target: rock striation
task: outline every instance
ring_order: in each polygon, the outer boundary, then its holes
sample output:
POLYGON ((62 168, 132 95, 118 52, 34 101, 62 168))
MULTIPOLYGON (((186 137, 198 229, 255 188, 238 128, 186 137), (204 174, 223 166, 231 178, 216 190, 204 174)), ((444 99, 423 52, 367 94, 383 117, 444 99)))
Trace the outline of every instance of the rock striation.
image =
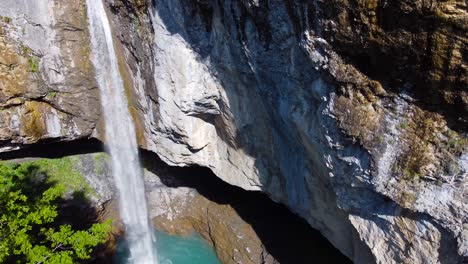
MULTIPOLYGON (((163 0, 154 2, 123 0, 106 1, 114 33, 118 58, 141 148, 154 152, 171 167, 196 165, 209 168, 222 180, 245 189, 265 192, 275 201, 283 203, 321 232, 342 252, 357 263, 461 263, 468 261, 468 161, 466 127, 468 118, 467 79, 468 74, 467 3, 461 0, 435 1, 313 0, 236 0, 214 1, 163 0)), ((24 148, 35 143, 94 137, 104 141, 100 119, 99 100, 90 59, 89 39, 84 2, 80 0, 67 1, 41 0, 32 4, 21 1, 6 0, 0 3, 0 150, 4 152, 24 148)))

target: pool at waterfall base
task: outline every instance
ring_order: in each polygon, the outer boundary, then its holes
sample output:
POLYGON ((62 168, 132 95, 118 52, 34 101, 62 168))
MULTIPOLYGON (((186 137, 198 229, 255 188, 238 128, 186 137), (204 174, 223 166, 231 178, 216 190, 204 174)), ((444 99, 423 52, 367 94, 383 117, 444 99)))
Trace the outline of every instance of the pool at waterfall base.
MULTIPOLYGON (((154 233, 156 238, 155 249, 157 252, 158 260, 158 264, 221 264, 213 248, 199 235, 195 233, 186 236, 172 235, 161 231, 155 230, 154 233)), ((116 263, 121 264, 129 264, 129 253, 128 246, 125 240, 123 238, 118 244, 116 255, 117 260, 116 263)))

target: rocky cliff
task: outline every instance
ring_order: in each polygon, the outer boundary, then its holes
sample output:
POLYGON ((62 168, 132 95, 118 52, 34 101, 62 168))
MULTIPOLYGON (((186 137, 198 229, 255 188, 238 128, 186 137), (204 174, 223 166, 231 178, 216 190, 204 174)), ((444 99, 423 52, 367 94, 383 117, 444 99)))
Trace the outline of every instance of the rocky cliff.
MULTIPOLYGON (((467 131, 468 7, 465 0, 439 1, 301 0, 165 0, 150 2, 135 0, 106 1, 116 43, 120 67, 136 126, 140 146, 155 153, 170 166, 200 165, 209 168, 224 181, 248 190, 261 190, 307 220, 345 254, 357 263, 462 263, 468 260, 468 175, 467 131)), ((0 6, 0 149, 4 152, 44 143, 94 137, 104 141, 100 116, 99 96, 94 79, 85 6, 82 0, 61 1, 55 0, 26 1, 2 0, 0 6)))

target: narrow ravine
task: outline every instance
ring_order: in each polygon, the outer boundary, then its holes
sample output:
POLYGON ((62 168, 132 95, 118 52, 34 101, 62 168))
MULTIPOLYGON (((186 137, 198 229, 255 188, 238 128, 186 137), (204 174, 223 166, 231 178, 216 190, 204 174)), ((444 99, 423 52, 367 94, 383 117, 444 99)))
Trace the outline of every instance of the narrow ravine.
POLYGON ((122 220, 126 227, 125 234, 129 245, 130 253, 129 262, 137 264, 155 264, 157 259, 153 250, 153 238, 148 219, 148 212, 145 197, 144 183, 142 179, 142 169, 139 163, 135 129, 133 121, 128 110, 128 104, 122 78, 120 74, 109 22, 102 0, 86 0, 93 55, 93 64, 96 70, 96 77, 100 91, 102 108, 105 122, 105 141, 112 160, 112 170, 116 185, 119 191, 120 211, 122 220))
MULTIPOLYGON (((353 262, 336 248, 317 230, 311 227, 309 223, 284 205, 275 202, 263 193, 255 191, 247 191, 241 188, 228 184, 217 177, 210 169, 197 166, 182 167, 173 167, 163 163, 157 156, 150 152, 142 150, 140 154, 143 167, 155 174, 168 189, 191 189, 209 202, 188 202, 190 209, 189 217, 181 216, 185 213, 173 213, 170 221, 158 218, 157 226, 162 225, 162 230, 169 226, 169 230, 177 234, 184 229, 186 221, 195 223, 194 230, 198 232, 214 246, 216 252, 222 263, 261 263, 265 264, 284 263, 308 263, 347 264, 353 262), (218 206, 229 208, 236 213, 230 215, 225 209, 218 210, 218 206), (197 209, 210 214, 196 215, 197 209), (229 228, 224 229, 220 222, 226 223, 229 228), (250 227, 255 235, 251 237, 250 227), (207 223, 198 225, 200 218, 202 223, 207 223), (231 261, 235 255, 235 262, 231 261), (244 247, 250 250, 243 251, 244 247), (244 227, 245 222, 249 227, 244 227)), ((173 199, 171 205, 178 210, 184 210, 178 206, 179 202, 173 199)), ((155 201, 149 200, 150 209, 155 201)), ((161 201, 157 204, 161 206, 161 201)))

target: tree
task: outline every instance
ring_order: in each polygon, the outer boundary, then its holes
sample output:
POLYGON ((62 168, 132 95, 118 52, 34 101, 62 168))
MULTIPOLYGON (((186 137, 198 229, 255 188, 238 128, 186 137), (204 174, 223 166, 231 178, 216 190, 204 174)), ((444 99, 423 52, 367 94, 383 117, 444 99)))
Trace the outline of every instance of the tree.
POLYGON ((111 230, 111 225, 110 221, 94 224, 86 230, 74 230, 70 224, 58 224, 58 206, 63 200, 66 189, 63 185, 55 183, 48 183, 45 179, 45 174, 40 172, 36 166, 30 164, 22 165, 10 165, 0 164, 0 263, 38 263, 64 264, 75 263, 81 260, 90 259, 93 248, 106 241, 111 230))

